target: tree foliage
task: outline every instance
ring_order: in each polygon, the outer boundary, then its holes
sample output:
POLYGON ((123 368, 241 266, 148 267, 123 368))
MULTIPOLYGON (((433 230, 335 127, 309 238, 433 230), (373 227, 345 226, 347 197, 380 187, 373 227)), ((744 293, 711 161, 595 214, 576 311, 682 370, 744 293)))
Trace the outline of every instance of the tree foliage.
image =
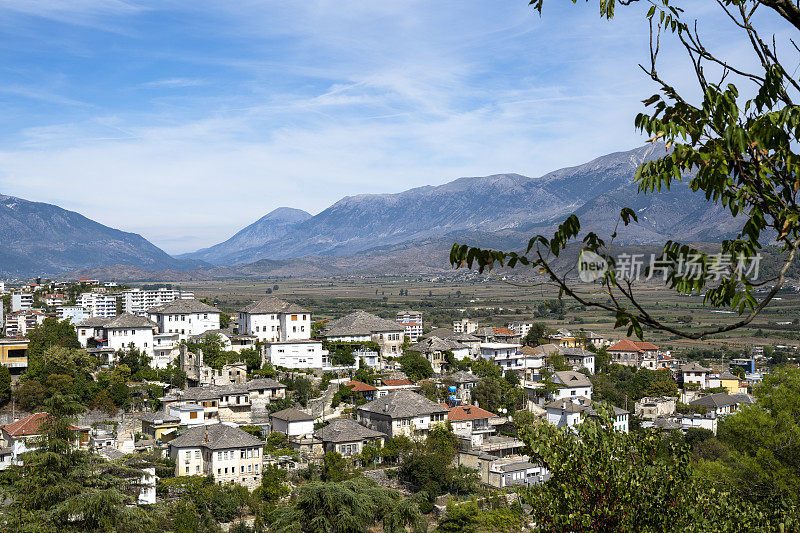
MULTIPOLYGON (((687 9, 700 10, 698 3, 663 0, 639 3, 635 0, 599 0, 601 17, 612 19, 618 5, 639 6, 651 33, 648 62, 640 67, 659 91, 643 100, 646 111, 635 116, 634 127, 666 145, 663 155, 642 163, 634 176, 641 195, 683 186, 701 195, 734 216, 740 225, 737 237, 722 241, 719 254, 704 253, 690 245, 672 241, 664 242, 659 271, 644 268, 644 275, 663 276, 664 287, 682 294, 705 293, 704 304, 717 308, 729 308, 740 315, 739 320, 702 329, 670 325, 650 312, 634 294, 635 279, 621 272, 611 251, 619 226, 638 222, 636 211, 628 207, 621 209, 616 226, 600 233, 583 232, 577 215, 569 216, 551 236, 533 235, 524 253, 498 251, 454 244, 449 259, 454 266, 476 266, 482 271, 498 265, 511 268, 524 264, 544 273, 561 294, 587 306, 601 309, 616 317, 615 327, 628 327, 628 335, 643 336, 643 327, 666 331, 682 337, 698 338, 735 329, 751 322, 782 287, 800 244, 800 212, 797 201, 800 179, 800 160, 795 152, 800 134, 800 106, 796 106, 800 85, 795 76, 796 57, 785 63, 778 57, 785 49, 796 55, 793 38, 800 27, 800 6, 789 0, 720 0, 717 4, 720 18, 730 21, 750 53, 725 58, 710 51, 687 9), (556 266, 558 257, 572 241, 609 266, 592 286, 581 288, 556 266), (687 71, 694 76, 697 91, 682 93, 656 68, 663 39, 673 39, 688 55, 687 71), (769 241, 784 253, 782 265, 772 277, 760 280, 747 272, 748 264, 769 241), (775 35, 764 35, 760 11, 770 10, 794 26, 793 31, 775 35)), ((545 0, 530 1, 540 13, 545 0)))

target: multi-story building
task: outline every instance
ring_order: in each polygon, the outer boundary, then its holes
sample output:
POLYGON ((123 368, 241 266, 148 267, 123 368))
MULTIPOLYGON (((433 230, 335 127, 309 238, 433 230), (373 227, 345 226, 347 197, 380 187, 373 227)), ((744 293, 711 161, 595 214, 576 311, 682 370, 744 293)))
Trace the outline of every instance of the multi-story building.
POLYGON ((264 346, 263 361, 269 361, 273 366, 294 369, 321 369, 329 365, 328 360, 329 351, 322 348, 322 341, 308 339, 306 340, 294 340, 279 342, 269 342, 264 346))
POLYGON ((396 323, 363 311, 359 310, 329 323, 323 335, 328 341, 337 342, 337 341, 353 343, 364 342, 374 342, 379 345, 381 357, 398 356, 402 354, 401 348, 405 331, 404 327, 396 323))
POLYGON ((63 306, 57 308, 56 313, 57 318, 59 321, 68 320, 74 325, 79 323, 91 317, 91 313, 90 311, 79 306, 63 306))
POLYGON ((681 377, 684 388, 688 384, 697 386, 702 389, 708 387, 708 377, 711 371, 712 370, 701 366, 695 362, 691 362, 681 367, 681 377))
POLYGON ((195 295, 191 292, 162 288, 151 290, 146 290, 135 288, 130 290, 122 291, 119 295, 122 312, 126 312, 138 315, 146 315, 149 309, 171 302, 177 299, 193 299, 195 295))
POLYGON ((523 338, 527 335, 531 328, 532 328, 533 324, 529 322, 521 322, 517 321, 515 322, 511 322, 507 324, 507 328, 515 332, 519 337, 523 338))
POLYGON ((582 397, 591 398, 593 387, 592 383, 587 376, 580 372, 572 371, 559 371, 552 374, 551 381, 558 388, 552 395, 554 400, 573 397, 582 397))
POLYGON ((622 339, 606 349, 608 353, 612 358, 612 362, 626 366, 640 367, 655 370, 659 368, 659 355, 665 354, 655 345, 645 341, 632 341, 628 339, 622 339))
POLYGON ((457 334, 471 334, 477 331, 479 327, 477 321, 473 320, 464 318, 459 321, 453 321, 453 332, 457 334))
MULTIPOLYGON (((560 427, 573 427, 581 423, 588 417, 595 418, 599 416, 598 410, 598 406, 587 397, 581 396, 574 397, 566 397, 558 399, 546 405, 547 419, 548 423, 560 427)), ((629 427, 628 421, 629 417, 629 413, 625 410, 612 405, 609 415, 612 419, 613 429, 621 432, 628 433, 629 427)))
POLYGON ((325 452, 335 451, 347 458, 356 457, 363 451, 366 446, 374 446, 378 449, 382 448, 387 436, 383 433, 365 427, 350 419, 340 419, 332 421, 327 425, 314 432, 314 436, 322 441, 325 452))
POLYGON ((27 353, 27 349, 29 341, 23 338, 12 339, 6 338, 0 340, 0 364, 7 367, 12 375, 21 375, 27 368, 28 364, 27 353))
POLYGON ((45 295, 45 304, 49 307, 54 307, 62 305, 64 303, 63 294, 59 293, 50 293, 45 295))
POLYGON ((195 299, 178 299, 147 310, 150 319, 156 323, 161 333, 178 333, 181 340, 187 340, 190 336, 198 335, 207 331, 220 329, 220 314, 219 310, 195 299))
POLYGON ((34 301, 33 294, 29 293, 14 291, 11 296, 11 312, 26 311, 32 309, 34 301))
POLYGON ((585 367, 590 373, 595 374, 595 354, 582 348, 569 348, 565 347, 558 350, 564 357, 566 363, 571 365, 575 371, 585 367))
POLYGON ((23 337, 27 335, 29 331, 33 329, 44 321, 46 315, 40 311, 35 309, 28 309, 30 310, 12 312, 6 317, 5 324, 5 337, 23 337))
POLYGON ((401 434, 415 439, 426 437, 433 426, 446 423, 448 417, 449 409, 438 403, 434 402, 415 392, 404 390, 397 390, 357 407, 357 419, 359 423, 369 428, 387 435, 391 438, 401 434))
POLYGON ((116 297, 92 292, 81 293, 77 301, 78 305, 88 311, 91 317, 108 318, 113 317, 117 315, 117 302, 116 297))
POLYGON ((309 339, 311 334, 311 313, 297 304, 286 302, 275 297, 270 296, 247 306, 239 311, 238 333, 254 336, 261 342, 281 342, 285 341, 309 339))
POLYGON ((481 343, 480 347, 481 351, 481 357, 494 363, 501 367, 504 371, 508 370, 521 371, 525 371, 525 357, 521 351, 522 345, 515 343, 498 343, 491 342, 487 343, 481 343))
POLYGON ((396 318, 396 322, 404 327, 405 331, 404 332, 405 336, 409 337, 410 342, 416 342, 423 333, 423 319, 422 312, 406 310, 397 313, 396 318))
POLYGON ((154 344, 153 340, 156 329, 156 324, 145 317, 137 316, 128 313, 124 313, 112 318, 105 318, 97 317, 84 320, 76 326, 78 339, 82 346, 96 348, 106 348, 115 352, 130 347, 136 348, 152 356, 154 344))
POLYGON ((221 424, 216 424, 187 429, 169 442, 170 458, 176 462, 175 476, 212 476, 215 482, 220 484, 232 482, 242 485, 252 490, 259 486, 261 478, 261 449, 264 443, 252 435, 240 429, 221 424))
POLYGON ((411 346, 409 350, 418 352, 428 359, 435 373, 441 373, 448 366, 447 353, 451 353, 456 360, 462 360, 469 357, 469 348, 453 340, 441 339, 435 336, 431 336, 411 346))

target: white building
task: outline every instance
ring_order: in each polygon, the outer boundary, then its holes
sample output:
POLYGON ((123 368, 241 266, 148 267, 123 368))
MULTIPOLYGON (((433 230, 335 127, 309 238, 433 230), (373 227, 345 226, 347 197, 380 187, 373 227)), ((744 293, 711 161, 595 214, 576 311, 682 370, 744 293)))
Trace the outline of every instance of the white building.
POLYGON ((244 308, 239 311, 238 333, 254 336, 261 342, 276 342, 309 339, 311 332, 311 312, 295 304, 283 301, 273 296, 269 296, 244 308))
POLYGON ((6 318, 5 323, 5 335, 8 337, 23 337, 27 335, 30 330, 43 323, 46 315, 40 311, 35 309, 30 309, 26 311, 11 312, 6 318))
POLYGON ((168 405, 168 414, 179 419, 179 425, 190 428, 219 422, 218 417, 206 416, 206 409, 200 404, 187 402, 187 403, 168 405))
MULTIPOLYGON (((560 427, 572 427, 583 422, 588 417, 595 418, 599 416, 596 405, 588 398, 583 396, 567 397, 556 400, 546 405, 547 419, 548 423, 560 427)), ((629 416, 628 412, 615 406, 611 406, 611 413, 613 429, 621 432, 628 433, 629 429, 628 420, 629 416)))
POLYGON ((472 334, 478 330, 478 322, 473 320, 464 318, 459 321, 453 321, 453 329, 454 333, 459 334, 472 334))
POLYGON ((703 367, 695 362, 691 362, 681 367, 681 374, 683 385, 686 386, 687 384, 696 385, 700 388, 708 388, 708 377, 711 370, 703 367))
POLYGON ((170 363, 174 361, 178 356, 180 344, 180 335, 176 333, 157 333, 153 335, 153 342, 152 361, 151 365, 155 368, 163 369, 168 367, 170 363))
POLYGON ((310 414, 292 407, 270 414, 271 427, 272 431, 280 433, 288 437, 307 438, 313 435, 314 429, 314 416, 310 414))
POLYGON ((579 397, 591 398, 593 387, 591 382, 587 376, 582 373, 574 371, 561 371, 554 372, 551 378, 552 383, 558 387, 557 391, 553 394, 553 399, 557 400, 562 398, 579 397))
POLYGON ((325 365, 329 352, 323 349, 321 341, 307 339, 309 340, 298 340, 279 342, 268 342, 264 347, 264 352, 263 359, 270 362, 274 366, 295 369, 322 369, 325 365))
POLYGON ((515 343, 480 343, 481 358, 491 361, 499 366, 504 370, 524 371, 525 367, 525 357, 521 350, 522 345, 515 343))
POLYGON ((563 347, 558 349, 564 357, 566 363, 571 365, 575 371, 585 367, 591 374, 595 374, 595 354, 582 348, 575 348, 563 347))
POLYGON ((151 319, 157 324, 160 333, 178 333, 181 340, 187 340, 190 336, 198 335, 207 331, 220 329, 220 311, 195 299, 180 299, 149 309, 147 313, 151 319))
POLYGON ((80 295, 77 302, 79 306, 85 309, 89 312, 91 317, 107 318, 116 316, 117 312, 116 301, 116 297, 92 292, 87 292, 80 295))
POLYGON ((24 311, 30 310, 33 306, 34 301, 33 294, 29 293, 17 292, 13 292, 11 296, 11 312, 24 311))
POLYGON ((169 442, 170 458, 176 462, 175 476, 197 475, 202 476, 212 476, 215 482, 221 484, 231 482, 240 484, 252 490, 259 486, 261 479, 261 451, 263 441, 240 429, 221 424, 188 429, 169 442))
POLYGON ((113 318, 91 318, 83 321, 76 326, 78 341, 85 347, 109 348, 116 351, 130 347, 136 348, 152 356, 154 343, 153 339, 156 329, 156 324, 144 317, 125 313, 113 318))
POLYGON ((79 306, 64 306, 62 307, 58 307, 56 311, 58 321, 69 320, 71 324, 75 325, 86 319, 91 318, 91 312, 79 306))
POLYGON ((152 290, 144 290, 136 288, 121 292, 119 296, 122 312, 126 312, 138 315, 146 315, 149 309, 171 302, 177 299, 190 299, 194 298, 194 293, 164 288, 152 290))
POLYGON ((359 423, 369 428, 383 433, 391 437, 403 435, 413 438, 423 438, 427 436, 432 427, 438 424, 446 424, 448 417, 449 409, 414 392, 407 390, 397 390, 357 407, 357 419, 359 423))
POLYGON ((63 294, 59 293, 51 293, 45 295, 45 302, 46 306, 50 307, 54 307, 62 305, 64 304, 63 294))
POLYGON ((507 328, 513 331, 523 339, 528 333, 533 326, 533 323, 527 322, 511 322, 507 324, 507 328))
POLYGON ((404 327, 405 331, 404 332, 405 336, 409 337, 410 342, 417 342, 419 338, 423 333, 423 319, 422 312, 406 310, 397 313, 396 318, 397 323, 404 327))
POLYGON ((404 332, 404 327, 396 323, 366 312, 359 310, 331 322, 323 334, 328 341, 353 343, 364 342, 376 342, 380 347, 380 352, 382 357, 402 355, 401 347, 403 342, 404 332))

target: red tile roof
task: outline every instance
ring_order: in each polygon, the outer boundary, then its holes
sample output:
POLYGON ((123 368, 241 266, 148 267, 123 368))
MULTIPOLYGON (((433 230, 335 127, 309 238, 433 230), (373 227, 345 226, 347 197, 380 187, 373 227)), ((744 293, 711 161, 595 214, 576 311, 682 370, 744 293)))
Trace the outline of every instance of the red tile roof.
POLYGON ((451 421, 456 421, 480 419, 496 417, 497 415, 481 408, 471 405, 461 405, 450 408, 448 419, 451 421))
POLYGON ((384 379, 382 381, 385 386, 395 386, 410 385, 414 385, 411 381, 407 379, 384 379))
POLYGON ((607 349, 608 352, 616 351, 621 352, 638 352, 643 350, 633 342, 627 339, 622 339, 607 349))
POLYGON ((40 434, 41 426, 49 419, 49 415, 45 412, 40 412, 21 419, 17 421, 2 426, 3 430, 12 437, 20 437, 40 434))
POLYGON ((507 335, 512 336, 517 335, 514 331, 507 328, 501 327, 497 327, 493 328, 494 333, 500 335, 507 335))
POLYGON ((367 392, 376 391, 377 388, 368 384, 358 381, 353 381, 348 382, 346 386, 351 386, 354 392, 367 392))
POLYGON ((659 348, 655 345, 649 342, 643 341, 633 341, 633 345, 634 344, 638 347, 643 350, 658 350, 659 348))

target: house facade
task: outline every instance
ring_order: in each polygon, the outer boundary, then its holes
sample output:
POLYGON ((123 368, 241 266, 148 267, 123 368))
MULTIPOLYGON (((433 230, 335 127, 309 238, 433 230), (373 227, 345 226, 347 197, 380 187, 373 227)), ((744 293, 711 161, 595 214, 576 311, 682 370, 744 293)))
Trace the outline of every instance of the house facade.
POLYGON ((287 341, 309 339, 311 335, 311 312, 293 303, 286 302, 275 297, 269 296, 245 307, 239 311, 238 333, 253 336, 262 342, 283 342, 287 341))
POLYGON ((434 425, 446 423, 449 409, 414 392, 406 390, 397 390, 358 407, 357 412, 357 421, 364 426, 392 437, 399 435, 404 435, 414 439, 425 438, 434 425))

